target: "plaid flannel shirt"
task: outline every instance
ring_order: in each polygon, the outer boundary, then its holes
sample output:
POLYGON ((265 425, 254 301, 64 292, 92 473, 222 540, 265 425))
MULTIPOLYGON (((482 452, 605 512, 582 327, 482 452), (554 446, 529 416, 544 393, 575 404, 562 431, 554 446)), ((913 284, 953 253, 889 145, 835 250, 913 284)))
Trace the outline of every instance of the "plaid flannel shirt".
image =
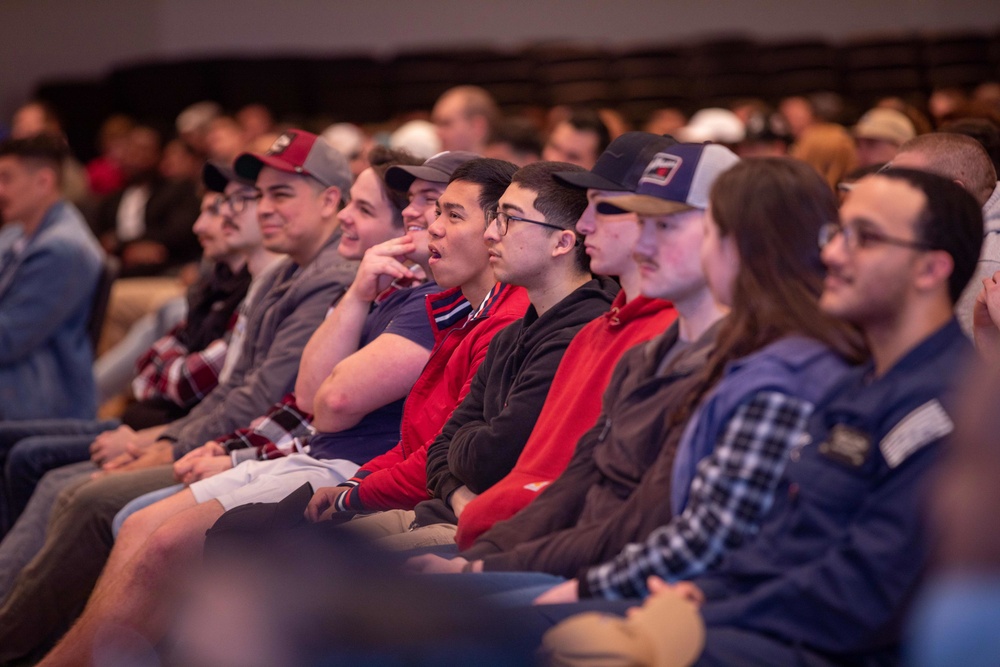
POLYGON ((139 400, 164 398, 183 408, 191 407, 200 401, 217 386, 228 348, 228 340, 216 339, 201 351, 191 352, 176 337, 179 326, 156 341, 136 362, 137 373, 132 383, 133 394, 139 400))
POLYGON ((617 557, 607 563, 588 569, 580 581, 581 595, 614 599, 642 597, 648 594, 646 580, 652 574, 668 580, 689 579, 716 565, 725 553, 734 549, 756 533, 764 515, 771 505, 789 453, 805 433, 807 421, 814 407, 812 403, 778 392, 769 391, 758 393, 739 408, 727 424, 712 453, 698 464, 686 508, 668 524, 653 531, 644 542, 627 545, 617 557))
POLYGON ((274 404, 267 414, 255 420, 250 427, 242 428, 217 439, 225 451, 231 455, 235 466, 245 460, 267 460, 280 458, 292 453, 305 451, 308 438, 316 433, 311 423, 313 416, 298 407, 293 393, 289 393, 278 403, 274 404))

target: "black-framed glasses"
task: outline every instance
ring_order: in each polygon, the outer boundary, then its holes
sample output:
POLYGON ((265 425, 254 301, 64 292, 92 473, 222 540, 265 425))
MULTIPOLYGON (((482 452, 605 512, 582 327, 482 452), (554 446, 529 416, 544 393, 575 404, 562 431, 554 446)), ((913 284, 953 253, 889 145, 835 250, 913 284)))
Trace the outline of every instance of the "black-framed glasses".
POLYGON ((819 249, 825 248, 837 235, 843 235, 845 244, 849 250, 854 251, 860 248, 865 248, 877 244, 885 244, 925 251, 933 250, 927 243, 893 237, 871 229, 843 225, 838 222, 829 222, 820 227, 818 238, 819 249))
POLYGON ((500 236, 505 236, 508 230, 510 221, 517 221, 530 223, 561 231, 569 231, 564 228, 545 222, 527 219, 522 217, 510 215, 502 211, 496 210, 487 211, 486 224, 487 230, 491 224, 496 224, 498 232, 500 236))
POLYGON ((218 205, 221 209, 223 203, 227 204, 234 215, 238 215, 245 211, 250 202, 256 202, 260 200, 261 196, 261 192, 256 192, 252 194, 247 194, 235 193, 227 197, 221 197, 218 201, 218 205))

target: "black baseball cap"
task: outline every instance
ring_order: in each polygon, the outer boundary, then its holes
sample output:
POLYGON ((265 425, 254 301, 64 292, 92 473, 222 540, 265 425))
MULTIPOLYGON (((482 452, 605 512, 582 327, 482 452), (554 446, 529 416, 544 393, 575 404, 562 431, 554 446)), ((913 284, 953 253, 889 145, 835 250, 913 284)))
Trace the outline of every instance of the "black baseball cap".
POLYGON ((624 133, 611 142, 590 171, 574 172, 556 172, 553 176, 559 181, 570 186, 580 188, 590 188, 613 191, 634 191, 643 172, 653 155, 677 143, 675 139, 668 135, 657 135, 645 132, 634 131, 624 133))
POLYGON ((254 182, 237 174, 233 169, 221 163, 208 161, 204 164, 202 172, 202 182, 209 191, 223 193, 226 187, 230 182, 235 181, 253 187, 254 182))

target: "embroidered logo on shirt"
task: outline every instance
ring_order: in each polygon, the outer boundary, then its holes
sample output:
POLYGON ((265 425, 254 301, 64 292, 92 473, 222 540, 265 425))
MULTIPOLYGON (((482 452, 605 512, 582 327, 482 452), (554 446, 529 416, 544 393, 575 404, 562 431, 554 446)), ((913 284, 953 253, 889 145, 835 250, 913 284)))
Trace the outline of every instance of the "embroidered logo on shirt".
POLYGON ((879 446, 883 456, 890 467, 894 468, 901 464, 911 455, 925 446, 951 433, 954 428, 954 424, 940 403, 935 399, 924 404, 907 415, 884 437, 879 446))
POLYGON ((860 467, 866 459, 871 448, 872 440, 866 433, 843 424, 836 424, 832 429, 827 440, 820 444, 819 449, 820 453, 838 462, 855 467, 860 467))
POLYGON ((551 483, 548 481, 542 481, 540 482, 535 482, 524 485, 524 489, 534 492, 538 492, 546 486, 551 483))

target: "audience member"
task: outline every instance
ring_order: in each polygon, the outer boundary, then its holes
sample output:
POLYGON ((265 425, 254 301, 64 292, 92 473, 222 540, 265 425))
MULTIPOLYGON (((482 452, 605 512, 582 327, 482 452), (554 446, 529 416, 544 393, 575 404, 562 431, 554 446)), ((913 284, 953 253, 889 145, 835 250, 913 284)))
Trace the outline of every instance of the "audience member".
POLYGON ((588 170, 592 168, 600 155, 607 147, 610 142, 610 136, 607 128, 598 113, 591 109, 575 109, 570 111, 568 117, 555 125, 550 133, 542 150, 542 159, 548 161, 563 161, 588 170))
POLYGON ((508 161, 520 167, 541 160, 542 142, 538 129, 532 121, 524 118, 505 118, 495 125, 484 149, 484 156, 508 161))
POLYGON ((824 179, 832 190, 836 190, 844 177, 858 166, 857 154, 854 142, 849 134, 842 126, 830 123, 820 123, 812 125, 802 132, 790 152, 791 156, 812 166, 824 179))
POLYGON ((99 155, 86 164, 86 169, 89 188, 92 193, 99 196, 107 196, 124 187, 126 177, 122 167, 127 144, 128 135, 134 125, 132 119, 122 114, 114 114, 105 120, 99 131, 98 140, 99 155))
POLYGON ((882 107, 876 107, 865 113, 853 128, 853 135, 856 141, 858 162, 860 166, 872 166, 890 162, 901 145, 916 136, 913 124, 905 114, 894 109, 882 107))
POLYGON ((62 138, 51 135, 38 135, 23 139, 10 139, 0 145, 0 213, 5 222, 0 229, 0 421, 62 417, 93 418, 97 406, 91 369, 93 351, 87 328, 102 266, 102 252, 78 210, 61 195, 61 167, 68 151, 62 138))
POLYGON ((479 154, 483 154, 488 138, 499 119, 499 112, 492 96, 484 89, 474 86, 459 86, 450 89, 441 95, 435 104, 432 113, 432 120, 437 129, 442 149, 448 151, 467 151, 479 154))

